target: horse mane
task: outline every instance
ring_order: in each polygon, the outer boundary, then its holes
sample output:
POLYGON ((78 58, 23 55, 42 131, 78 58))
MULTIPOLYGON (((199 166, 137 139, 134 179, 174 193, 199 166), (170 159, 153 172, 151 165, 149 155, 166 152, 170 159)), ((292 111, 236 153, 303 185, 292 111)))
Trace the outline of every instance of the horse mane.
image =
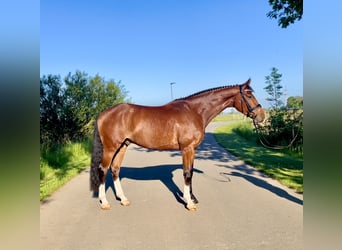
POLYGON ((212 88, 200 91, 190 95, 189 96, 176 99, 174 100, 182 100, 190 98, 204 94, 210 93, 213 92, 224 89, 229 88, 231 88, 239 86, 240 85, 236 84, 234 85, 229 85, 217 87, 212 88))

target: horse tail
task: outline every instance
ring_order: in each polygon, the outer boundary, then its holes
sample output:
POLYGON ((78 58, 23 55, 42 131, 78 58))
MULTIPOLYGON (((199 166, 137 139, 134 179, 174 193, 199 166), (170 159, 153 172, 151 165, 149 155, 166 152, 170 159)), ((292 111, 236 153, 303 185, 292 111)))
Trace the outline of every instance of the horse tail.
POLYGON ((91 160, 90 175, 90 189, 95 192, 97 192, 99 188, 100 182, 101 184, 100 175, 100 165, 102 160, 103 152, 103 145, 99 134, 97 122, 96 120, 94 127, 94 133, 93 144, 91 160))

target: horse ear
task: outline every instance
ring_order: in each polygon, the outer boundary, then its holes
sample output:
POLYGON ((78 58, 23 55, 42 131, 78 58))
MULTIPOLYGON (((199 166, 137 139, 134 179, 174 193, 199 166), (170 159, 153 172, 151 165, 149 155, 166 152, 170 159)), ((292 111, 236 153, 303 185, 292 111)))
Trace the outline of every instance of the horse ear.
POLYGON ((246 82, 241 85, 243 85, 243 89, 244 89, 250 86, 251 78, 249 78, 246 82))

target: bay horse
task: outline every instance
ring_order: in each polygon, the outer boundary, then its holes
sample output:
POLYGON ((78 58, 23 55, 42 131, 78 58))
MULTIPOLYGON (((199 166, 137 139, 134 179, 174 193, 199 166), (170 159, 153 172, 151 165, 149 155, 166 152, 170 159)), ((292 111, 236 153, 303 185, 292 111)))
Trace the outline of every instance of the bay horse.
POLYGON ((184 186, 183 198, 186 204, 186 208, 191 211, 196 210, 198 201, 192 192, 192 181, 195 150, 203 140, 206 127, 210 121, 227 107, 235 107, 238 111, 251 118, 254 122, 259 123, 263 121, 265 117, 264 111, 254 96, 250 84, 251 80, 249 79, 244 83, 240 85, 218 87, 198 92, 187 97, 174 100, 162 106, 144 106, 126 103, 121 103, 108 108, 101 113, 95 123, 90 175, 90 189, 98 193, 101 209, 110 209, 111 207, 106 198, 105 189, 105 178, 109 167, 111 167, 116 196, 120 199, 120 203, 125 206, 130 204, 122 189, 119 176, 120 168, 124 155, 129 144, 133 143, 148 149, 161 150, 180 150, 182 155, 184 186))

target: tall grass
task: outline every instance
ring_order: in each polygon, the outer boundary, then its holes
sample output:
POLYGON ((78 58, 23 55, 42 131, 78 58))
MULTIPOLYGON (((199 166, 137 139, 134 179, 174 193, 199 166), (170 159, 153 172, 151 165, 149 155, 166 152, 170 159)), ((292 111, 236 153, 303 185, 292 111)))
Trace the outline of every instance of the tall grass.
POLYGON ((40 167, 40 200, 44 199, 73 177, 89 166, 90 160, 91 140, 89 139, 82 142, 72 143, 68 143, 65 145, 41 146, 40 167))

